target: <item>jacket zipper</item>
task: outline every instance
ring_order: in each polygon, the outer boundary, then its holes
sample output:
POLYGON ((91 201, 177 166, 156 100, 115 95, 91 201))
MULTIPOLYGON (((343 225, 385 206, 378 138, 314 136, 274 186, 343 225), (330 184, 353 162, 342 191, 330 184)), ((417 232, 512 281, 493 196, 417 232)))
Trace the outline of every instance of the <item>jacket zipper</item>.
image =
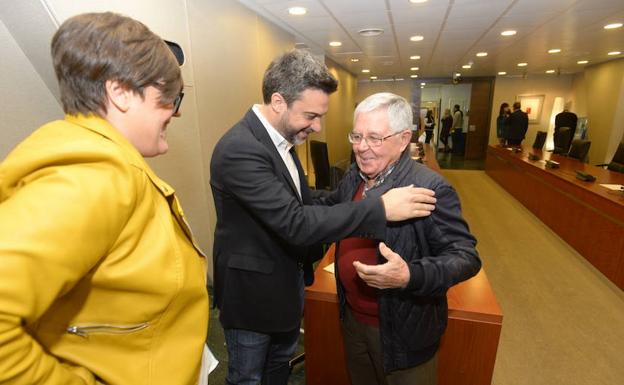
POLYGON ((70 334, 74 334, 86 338, 91 334, 105 333, 106 334, 126 334, 136 332, 144 329, 149 326, 149 322, 144 322, 144 323, 128 325, 99 324, 87 325, 74 325, 67 327, 66 331, 70 334))

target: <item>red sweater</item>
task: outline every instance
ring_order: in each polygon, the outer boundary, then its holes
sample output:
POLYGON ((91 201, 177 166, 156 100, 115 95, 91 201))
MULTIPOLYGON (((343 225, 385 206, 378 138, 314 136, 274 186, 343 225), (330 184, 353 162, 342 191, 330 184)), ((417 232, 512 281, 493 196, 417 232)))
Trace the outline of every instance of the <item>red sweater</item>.
MULTIPOLYGON (((344 288, 347 302, 352 313, 359 322, 379 327, 377 289, 369 286, 358 276, 353 264, 356 260, 368 265, 378 265, 377 258, 378 241, 364 238, 358 238, 352 237, 340 241, 339 253, 337 259, 339 278, 344 288)), ((358 188, 353 198, 353 201, 358 201, 362 199, 362 195, 364 188, 363 181, 358 188)))

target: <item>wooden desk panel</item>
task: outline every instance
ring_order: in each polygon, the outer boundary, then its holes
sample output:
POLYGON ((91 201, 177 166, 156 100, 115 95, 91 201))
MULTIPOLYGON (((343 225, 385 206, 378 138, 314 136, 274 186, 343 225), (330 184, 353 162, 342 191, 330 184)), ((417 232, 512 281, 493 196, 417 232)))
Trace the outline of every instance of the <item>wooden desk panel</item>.
POLYGON ((624 194, 611 192, 598 184, 604 183, 615 184, 624 184, 624 175, 583 163, 576 160, 526 148, 520 153, 514 153, 504 148, 489 146, 486 162, 486 173, 491 177, 590 262, 594 266, 619 287, 624 289, 624 194), (543 162, 527 160, 530 152, 546 159, 552 159, 560 163, 560 169, 546 169, 543 162), (595 182, 587 182, 576 179, 576 169, 593 175, 597 178, 595 182))
MULTIPOLYGON (((438 369, 440 385, 485 385, 491 383, 502 323, 503 316, 485 273, 482 269, 475 277, 451 288, 447 295, 449 309, 447 330, 441 341, 438 369)), ((322 269, 334 261, 334 246, 332 246, 317 267, 315 274, 315 283, 306 289, 305 298, 305 319, 306 385, 350 385, 345 363, 345 356, 339 317, 339 309, 334 275, 322 269)), ((425 145, 425 164, 434 170, 439 171, 433 150, 430 146, 425 145)))

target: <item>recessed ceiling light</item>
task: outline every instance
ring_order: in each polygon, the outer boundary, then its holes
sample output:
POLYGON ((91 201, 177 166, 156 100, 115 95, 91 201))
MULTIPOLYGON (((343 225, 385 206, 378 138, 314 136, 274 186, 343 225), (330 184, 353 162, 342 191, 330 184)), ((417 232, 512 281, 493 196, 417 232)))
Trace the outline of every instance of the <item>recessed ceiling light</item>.
POLYGON ((421 56, 417 55, 414 55, 409 57, 411 58, 409 59, 413 60, 417 60, 421 59, 421 56))
POLYGON ((461 73, 455 73, 454 76, 456 77, 460 77, 461 75, 461 73))
POLYGON ((551 69, 550 70, 546 70, 545 73, 550 74, 555 73, 555 70, 551 69))
POLYGON ((425 38, 424 37, 420 35, 410 36, 410 41, 421 41, 425 38))
POLYGON ((557 53, 561 52, 561 49, 556 48, 548 50, 548 53, 557 53))
POLYGON ((470 69, 471 67, 471 65, 469 64, 465 64, 467 65, 462 65, 462 68, 466 69, 470 69))
POLYGON ((419 69, 419 67, 411 67, 410 70, 413 71, 418 71, 419 69))
POLYGON ((613 23, 604 26, 604 29, 614 29, 622 27, 624 25, 621 23, 613 23))
POLYGON ((488 53, 486 52, 480 52, 475 55, 478 57, 484 57, 488 55, 488 53))
POLYGON ((410 75, 410 78, 418 78, 418 75, 417 74, 414 74, 410 75))
POLYGON ((357 58, 351 58, 350 61, 356 63, 354 62, 359 62, 359 59, 357 58))
POLYGON ((528 65, 528 63, 524 62, 520 63, 518 63, 517 66, 520 67, 524 67, 528 65))
POLYGON ((619 51, 611 51, 613 52, 609 52, 608 55, 612 56, 619 55, 622 53, 619 51))
POLYGON ((504 71, 500 71, 499 70, 498 75, 502 75, 501 76, 508 74, 504 71))
POLYGON ((371 76, 370 78, 371 80, 375 80, 379 78, 376 76, 371 76))
POLYGON ((361 36, 370 37, 378 36, 384 33, 384 29, 380 28, 366 28, 358 31, 358 32, 361 36))
POLYGON ((338 47, 342 46, 342 43, 339 41, 333 41, 328 44, 333 47, 338 47))
POLYGON ((307 9, 303 7, 298 7, 298 6, 296 7, 292 7, 288 8, 288 11, 290 15, 297 16, 304 15, 307 13, 307 9))
POLYGON ((588 60, 581 60, 576 62, 578 63, 576 64, 587 64, 588 62, 588 60))
POLYGON ((417 4, 426 2, 429 0, 409 0, 410 4, 411 3, 417 4))
POLYGON ((368 73, 371 71, 368 69, 362 69, 362 71, 360 72, 364 73, 368 73))
POLYGON ((518 32, 514 30, 507 30, 500 33, 502 34, 500 35, 505 36, 512 36, 516 34, 518 32))
POLYGON ((421 82, 420 84, 421 86, 425 86, 427 84, 425 82, 421 82))

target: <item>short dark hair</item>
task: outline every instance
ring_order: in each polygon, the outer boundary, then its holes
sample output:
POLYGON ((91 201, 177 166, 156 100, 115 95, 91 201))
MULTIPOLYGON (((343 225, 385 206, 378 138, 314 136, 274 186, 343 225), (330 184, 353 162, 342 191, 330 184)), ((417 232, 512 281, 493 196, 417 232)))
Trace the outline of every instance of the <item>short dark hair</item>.
POLYGON ((460 110, 460 105, 459 104, 455 104, 454 107, 454 109, 459 110, 460 110))
POLYGON ((518 101, 517 101, 513 103, 513 108, 514 110, 518 110, 521 109, 521 103, 518 101))
POLYGON ((277 92, 284 98, 288 106, 300 98, 300 94, 307 89, 317 89, 329 94, 336 91, 338 84, 337 80, 330 74, 328 69, 325 64, 314 58, 309 52, 297 49, 286 53, 275 59, 268 67, 264 75, 262 89, 264 103, 269 104, 271 100, 271 95, 277 92))
POLYGON ((182 76, 176 59, 163 40, 151 31, 143 24, 131 18, 110 12, 81 14, 68 19, 63 23, 53 37, 51 47, 53 63, 60 90, 63 109, 67 114, 95 114, 100 116, 106 113, 106 82, 110 80, 119 82, 123 86, 143 97, 145 88, 149 86, 154 86, 161 91, 160 103, 164 105, 172 103, 183 87, 182 76))

